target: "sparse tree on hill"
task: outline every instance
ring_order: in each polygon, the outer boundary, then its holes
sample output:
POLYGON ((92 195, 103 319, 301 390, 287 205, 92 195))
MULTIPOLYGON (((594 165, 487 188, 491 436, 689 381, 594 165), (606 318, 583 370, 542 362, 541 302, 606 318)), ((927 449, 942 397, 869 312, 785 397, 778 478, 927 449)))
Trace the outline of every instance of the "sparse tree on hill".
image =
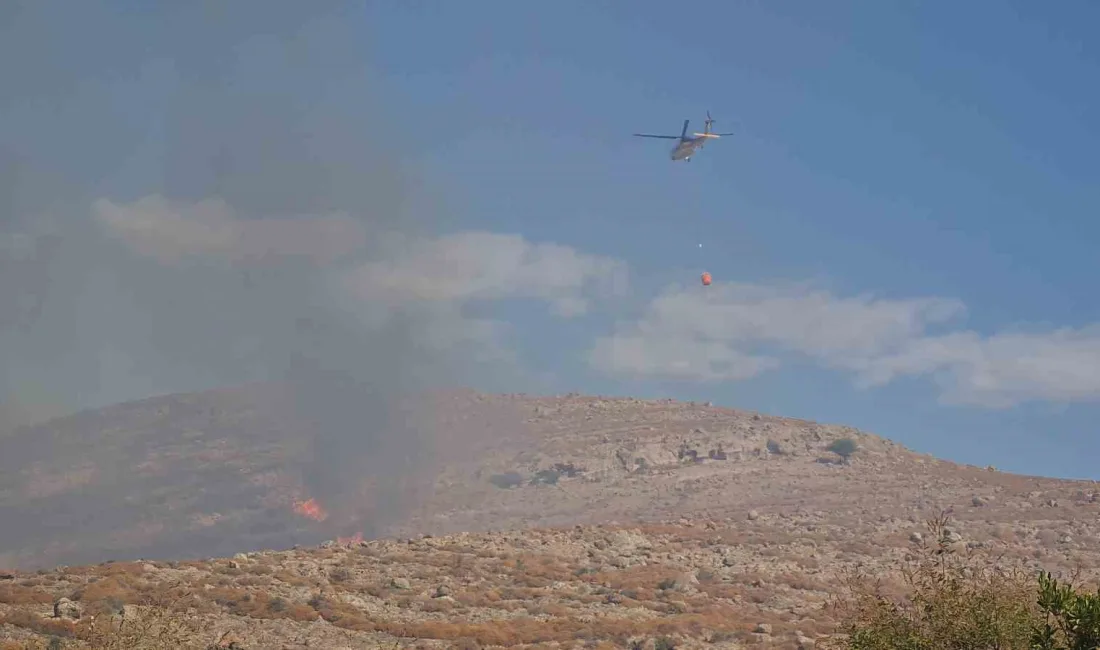
POLYGON ((849 438, 844 438, 833 441, 826 449, 840 456, 846 464, 849 460, 850 456, 858 449, 856 442, 849 438))

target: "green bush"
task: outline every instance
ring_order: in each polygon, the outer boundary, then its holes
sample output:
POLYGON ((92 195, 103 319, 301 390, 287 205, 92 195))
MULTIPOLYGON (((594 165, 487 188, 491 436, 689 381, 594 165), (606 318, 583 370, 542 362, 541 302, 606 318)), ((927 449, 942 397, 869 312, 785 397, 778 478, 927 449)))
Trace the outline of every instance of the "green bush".
POLYGON ((856 451, 858 447, 856 442, 849 438, 844 438, 833 441, 826 449, 826 450, 837 454, 846 460, 856 451))
POLYGON ((507 472, 505 473, 492 475, 489 480, 494 486, 503 489, 510 489, 523 484, 523 477, 515 472, 507 472))
POLYGON ((1039 576, 1039 590, 1038 605, 1044 616, 1044 621, 1032 633, 1032 650, 1093 650, 1100 647, 1100 589, 1093 593, 1077 593, 1070 584, 1061 584, 1048 573, 1039 576))
POLYGON ((883 585, 857 575, 849 580, 850 596, 839 603, 841 642, 832 646, 852 650, 1093 650, 1100 646, 1100 594, 1079 594, 1071 585, 1061 584, 1047 573, 1035 579, 1022 572, 1001 569, 982 554, 960 554, 944 535, 948 519, 944 515, 928 523, 937 543, 920 551, 914 563, 903 572, 906 595, 886 594, 883 585))

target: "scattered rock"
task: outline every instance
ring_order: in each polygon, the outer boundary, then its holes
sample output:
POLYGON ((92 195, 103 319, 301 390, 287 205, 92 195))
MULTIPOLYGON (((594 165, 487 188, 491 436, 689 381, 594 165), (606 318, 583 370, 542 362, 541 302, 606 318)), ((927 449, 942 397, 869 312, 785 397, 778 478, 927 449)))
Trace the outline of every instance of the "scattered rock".
POLYGON ((77 602, 73 601, 66 597, 62 597, 55 602, 53 607, 54 617, 65 620, 77 620, 81 618, 83 611, 82 606, 77 602))
POLYGON ((391 580, 391 586, 397 589, 406 590, 411 589, 411 584, 409 580, 403 577, 396 577, 391 580))

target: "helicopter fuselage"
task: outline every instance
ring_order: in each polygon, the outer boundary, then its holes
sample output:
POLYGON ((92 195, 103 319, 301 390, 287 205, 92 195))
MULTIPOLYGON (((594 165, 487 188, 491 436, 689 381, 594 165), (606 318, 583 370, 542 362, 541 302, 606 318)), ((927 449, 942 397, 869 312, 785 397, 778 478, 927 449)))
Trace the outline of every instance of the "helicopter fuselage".
POLYGON ((690 161, 691 156, 696 152, 696 150, 702 148, 705 143, 706 138, 699 137, 682 139, 670 153, 670 158, 674 161, 685 160, 690 161))

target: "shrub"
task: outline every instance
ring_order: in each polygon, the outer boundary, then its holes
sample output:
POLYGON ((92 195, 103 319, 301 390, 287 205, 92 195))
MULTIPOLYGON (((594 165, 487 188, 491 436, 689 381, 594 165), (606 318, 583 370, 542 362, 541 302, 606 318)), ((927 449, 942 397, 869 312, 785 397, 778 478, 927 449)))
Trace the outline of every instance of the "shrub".
POLYGON ((489 481, 498 488, 506 489, 516 487, 523 483, 523 478, 517 472, 505 472, 507 473, 491 475, 489 481))
POLYGON ((1031 641, 1033 650, 1084 650, 1100 647, 1100 589, 1091 594, 1077 594, 1071 584, 1060 584, 1048 572, 1039 576, 1038 606, 1042 610, 1045 620, 1034 629, 1031 641))
POLYGON ((841 456, 842 459, 847 460, 856 451, 858 447, 855 441, 849 438, 844 438, 833 441, 826 449, 827 450, 841 456))
POLYGON ((561 474, 555 469, 545 469, 537 472, 530 482, 530 485, 537 485, 542 484, 553 485, 557 484, 561 474))
POLYGON ((1100 646, 1100 590, 1093 594, 1079 594, 1069 584, 1061 584, 1048 574, 1040 574, 1037 585, 1026 574, 1001 570, 979 555, 961 556, 953 552, 945 533, 947 518, 943 516, 929 522, 929 530, 940 543, 924 550, 904 575, 907 595, 886 594, 881 584, 873 585, 860 578, 849 581, 852 597, 840 604, 842 619, 840 629, 846 636, 841 646, 850 650, 930 650, 949 649, 998 650, 1085 650, 1100 646))

